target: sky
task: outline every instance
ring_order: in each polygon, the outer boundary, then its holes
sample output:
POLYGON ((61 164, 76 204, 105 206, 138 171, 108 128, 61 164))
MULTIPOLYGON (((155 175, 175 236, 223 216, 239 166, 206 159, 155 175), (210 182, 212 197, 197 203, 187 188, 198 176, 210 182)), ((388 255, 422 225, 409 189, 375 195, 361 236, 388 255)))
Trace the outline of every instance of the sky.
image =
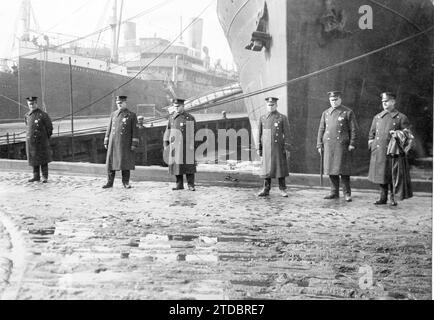
MULTIPOLYGON (((150 12, 133 21, 137 23, 137 37, 153 37, 154 35, 171 40, 180 34, 181 26, 181 16, 183 28, 187 26, 191 19, 197 16, 211 3, 210 7, 200 16, 204 19, 203 46, 207 46, 210 50, 210 56, 214 59, 221 58, 223 66, 233 67, 234 65, 229 46, 217 18, 216 9, 216 0, 124 0, 123 19, 134 16, 145 10, 156 7, 150 12)), ((107 26, 112 12, 113 0, 31 0, 38 25, 38 29, 43 33, 50 32, 78 36, 86 35, 107 26)), ((0 13, 0 58, 9 58, 13 56, 12 49, 14 35, 19 29, 19 16, 21 0, 0 0, 0 5, 2 9, 0 13)), ((106 31, 100 41, 109 45, 110 33, 106 31)), ((121 0, 118 0, 118 10, 120 10, 121 0)), ((37 26, 32 22, 32 29, 37 26)))

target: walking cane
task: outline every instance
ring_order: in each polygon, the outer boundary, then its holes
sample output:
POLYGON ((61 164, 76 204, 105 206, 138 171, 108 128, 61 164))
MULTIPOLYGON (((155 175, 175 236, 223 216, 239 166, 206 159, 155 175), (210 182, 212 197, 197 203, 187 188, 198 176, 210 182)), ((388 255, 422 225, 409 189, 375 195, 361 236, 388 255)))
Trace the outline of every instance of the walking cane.
POLYGON ((394 205, 396 204, 395 199, 395 188, 396 178, 394 174, 394 170, 395 162, 396 162, 394 157, 392 155, 391 160, 391 168, 392 184, 390 185, 391 189, 391 204, 394 205))
POLYGON ((321 148, 320 156, 321 160, 320 158, 320 186, 323 187, 323 164, 324 156, 323 151, 321 148))

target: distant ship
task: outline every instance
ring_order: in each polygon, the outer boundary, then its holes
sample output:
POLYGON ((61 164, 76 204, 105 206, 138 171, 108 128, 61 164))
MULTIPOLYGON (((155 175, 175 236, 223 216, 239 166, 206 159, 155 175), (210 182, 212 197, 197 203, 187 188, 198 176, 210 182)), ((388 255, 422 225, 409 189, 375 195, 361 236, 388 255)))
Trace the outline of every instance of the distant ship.
MULTIPOLYGON (((218 0, 217 11, 220 23, 224 30, 238 68, 243 93, 249 93, 276 85, 346 61, 431 28, 433 24, 433 2, 429 0, 375 0, 218 0), (373 29, 361 29, 358 22, 363 15, 359 11, 364 5, 370 5, 373 13, 373 29)), ((291 126, 293 151, 291 155, 291 172, 319 173, 319 159, 316 149, 316 137, 321 114, 329 106, 326 92, 341 89, 344 93, 343 103, 355 111, 360 128, 358 149, 354 156, 354 174, 366 174, 369 163, 369 152, 367 148, 368 132, 374 115, 382 110, 379 94, 384 91, 395 91, 398 96, 398 109, 409 116, 417 141, 417 157, 432 157, 433 70, 431 56, 433 34, 432 30, 400 44, 314 76, 308 77, 277 89, 245 99, 245 103, 252 127, 256 131, 259 117, 266 112, 264 98, 271 95, 279 97, 279 111, 289 116, 291 126)))
MULTIPOLYGON (((147 63, 147 59, 157 56, 170 41, 158 38, 139 39, 140 44, 136 46, 136 37, 135 22, 125 22, 123 46, 118 46, 115 39, 119 38, 116 18, 111 23, 114 41, 111 48, 97 47, 92 43, 82 45, 74 41, 66 41, 63 35, 48 36, 34 33, 30 29, 30 17, 31 5, 29 0, 24 0, 21 9, 22 32, 14 53, 15 58, 11 61, 4 59, 0 61, 0 120, 11 119, 21 119, 27 111, 25 97, 38 95, 40 104, 54 118, 66 116, 70 114, 70 75, 69 58, 72 65, 72 86, 74 111, 82 110, 75 115, 84 117, 95 116, 107 116, 115 108, 113 96, 118 95, 128 95, 129 104, 133 110, 143 114, 161 112, 172 97, 189 98, 225 85, 237 82, 237 76, 235 72, 207 64, 209 57, 201 58, 202 45, 202 33, 203 21, 197 20, 189 34, 189 44, 177 43, 169 48, 165 54, 141 74, 135 78, 137 73, 147 63), (162 44, 148 52, 151 42, 162 44), (128 83, 112 93, 109 92, 126 83, 128 83), (66 46, 61 46, 66 42, 71 42, 66 46)), ((113 17, 117 16, 116 1, 114 1, 113 17)))

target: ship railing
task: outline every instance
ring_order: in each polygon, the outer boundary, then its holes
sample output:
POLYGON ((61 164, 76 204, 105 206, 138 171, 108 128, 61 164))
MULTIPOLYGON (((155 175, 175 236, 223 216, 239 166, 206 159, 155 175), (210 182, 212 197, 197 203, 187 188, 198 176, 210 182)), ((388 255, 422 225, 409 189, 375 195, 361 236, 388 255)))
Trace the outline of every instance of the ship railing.
POLYGON ((13 144, 24 141, 26 137, 25 132, 21 132, 17 133, 13 132, 15 133, 6 133, 5 135, 1 135, 0 138, 0 145, 4 145, 13 144))
MULTIPOLYGON (((17 133, 13 133, 8 133, 0 136, 0 145, 5 145, 18 143, 26 141, 26 132, 21 132, 17 133)), ((87 129, 74 130, 74 136, 77 136, 91 134, 96 134, 105 132, 107 127, 105 126, 97 126, 99 127, 85 128, 87 129)), ((72 136, 72 131, 68 130, 60 131, 59 130, 52 136, 61 137, 68 136, 72 136)))

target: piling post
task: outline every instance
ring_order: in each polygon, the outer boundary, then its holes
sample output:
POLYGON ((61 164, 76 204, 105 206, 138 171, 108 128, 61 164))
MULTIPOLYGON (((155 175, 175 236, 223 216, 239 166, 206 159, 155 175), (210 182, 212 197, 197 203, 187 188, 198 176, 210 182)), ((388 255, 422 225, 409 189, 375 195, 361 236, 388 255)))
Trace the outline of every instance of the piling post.
POLYGON ((10 147, 9 142, 10 144, 9 137, 9 133, 6 133, 6 137, 7 149, 7 156, 9 160, 10 157, 10 147))
POLYGON ((73 162, 75 157, 74 154, 74 115, 73 100, 73 96, 72 77, 72 68, 71 57, 69 57, 69 66, 70 94, 70 103, 71 123, 71 148, 72 156, 72 160, 73 162))

